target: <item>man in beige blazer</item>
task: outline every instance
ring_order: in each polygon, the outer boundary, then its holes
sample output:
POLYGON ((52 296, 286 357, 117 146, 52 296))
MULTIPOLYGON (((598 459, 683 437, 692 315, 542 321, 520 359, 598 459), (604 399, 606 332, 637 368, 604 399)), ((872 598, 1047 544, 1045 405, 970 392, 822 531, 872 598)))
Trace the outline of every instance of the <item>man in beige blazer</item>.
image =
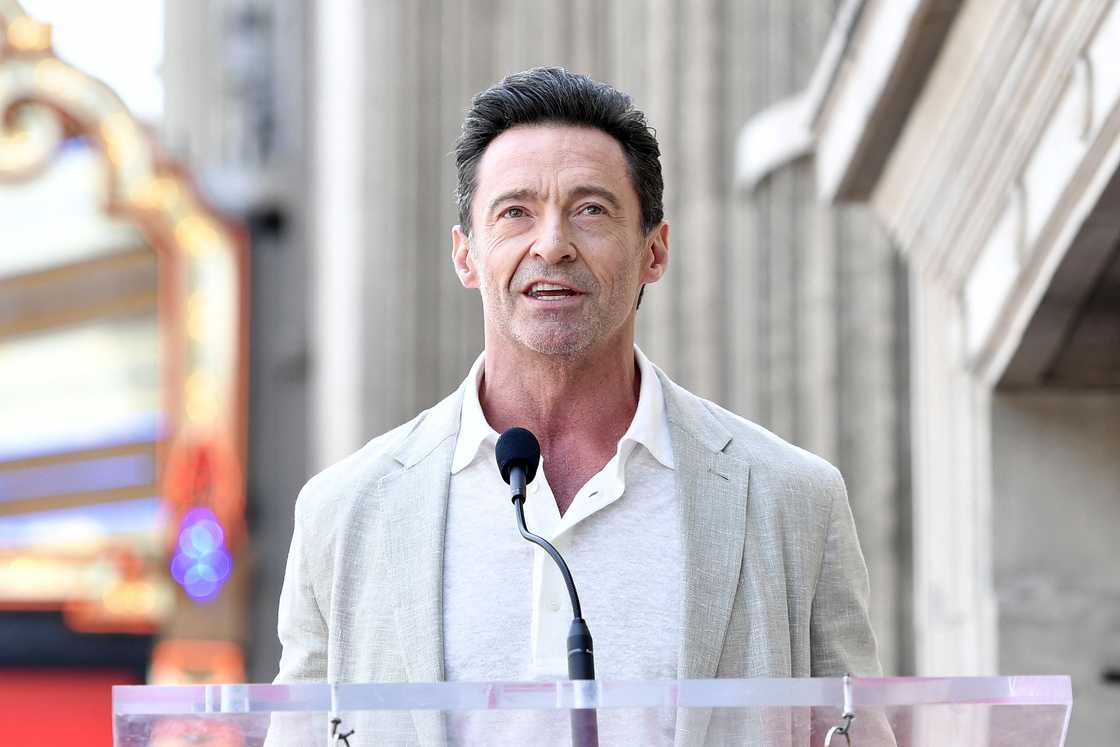
MULTIPOLYGON (((464 286, 481 290, 485 315, 485 365, 478 396, 487 421, 497 433, 513 425, 528 426, 541 440, 544 471, 562 513, 612 457, 638 406, 633 326, 645 285, 659 280, 668 263, 668 226, 662 218, 659 152, 641 114, 616 90, 559 69, 545 68, 514 75, 476 97, 458 144, 460 224, 453 229, 453 264, 464 286)), ((673 453, 683 578, 676 678, 879 675, 880 667, 868 615, 868 580, 842 478, 833 466, 737 416, 686 391, 656 369, 673 453)), ((443 600, 448 497, 465 396, 474 382, 467 382, 451 396, 312 479, 297 499, 295 528, 280 605, 279 634, 284 647, 277 682, 423 682, 445 680, 443 600)), ((447 737, 440 718, 420 713, 405 727, 418 742, 440 743, 447 737)), ((677 741, 701 738, 708 723, 680 719, 677 741)))

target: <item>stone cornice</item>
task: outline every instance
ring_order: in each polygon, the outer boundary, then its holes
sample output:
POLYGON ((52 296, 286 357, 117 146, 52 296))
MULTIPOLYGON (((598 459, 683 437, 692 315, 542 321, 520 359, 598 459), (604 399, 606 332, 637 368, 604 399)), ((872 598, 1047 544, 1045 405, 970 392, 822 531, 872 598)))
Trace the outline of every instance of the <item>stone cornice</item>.
MULTIPOLYGON (((921 278, 959 299, 964 326, 961 351, 989 384, 999 379, 1064 254, 1079 240, 1082 225, 1092 214, 1111 173, 1105 168, 1120 137, 1120 11, 1120 3, 1101 0, 1067 3, 1056 0, 985 2, 975 0, 964 7, 920 96, 906 113, 902 130, 871 193, 870 203, 921 278)), ((1099 227, 1092 229, 1097 241, 1112 246, 1099 227)), ((818 161, 826 143, 818 144, 818 161)))
POLYGON ((774 104, 751 117, 740 130, 736 147, 735 183, 740 188, 752 190, 773 171, 813 151, 815 147, 815 127, 826 106, 829 95, 849 48, 866 0, 846 0, 837 12, 824 48, 806 89, 774 104))
POLYGON ((941 49, 930 51, 928 38, 913 33, 934 14, 948 15, 948 4, 867 3, 850 33, 851 40, 814 121, 820 195, 829 200, 869 200, 899 245, 921 269, 949 286, 959 288, 1022 176, 1033 149, 1040 141, 1077 60, 1110 4, 1106 0, 1066 3, 1055 0, 989 0, 966 3, 941 38, 941 49))
POLYGON ((960 7, 961 0, 872 0, 862 5, 859 13, 840 14, 836 24, 843 27, 845 43, 839 63, 834 65, 814 112, 813 126, 818 141, 817 156, 818 191, 826 200, 865 201, 877 182, 914 101, 924 87, 925 80, 960 7))
POLYGON ((973 3, 968 10, 978 15, 991 12, 987 19, 962 17, 962 24, 948 41, 942 61, 931 77, 929 87, 912 111, 905 132, 872 199, 874 207, 921 270, 951 287, 960 287, 1009 201, 1014 199, 1033 151, 1043 139, 1075 63, 1106 6, 1100 2, 1075 3, 1041 2, 1030 17, 991 11, 984 3, 973 3), (972 68, 953 63, 959 60, 974 62, 972 68))

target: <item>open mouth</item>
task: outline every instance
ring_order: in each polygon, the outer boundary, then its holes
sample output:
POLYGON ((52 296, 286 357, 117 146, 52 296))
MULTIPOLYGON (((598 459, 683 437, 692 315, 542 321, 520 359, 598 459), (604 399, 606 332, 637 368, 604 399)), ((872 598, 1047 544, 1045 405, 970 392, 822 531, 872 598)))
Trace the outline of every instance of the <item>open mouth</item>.
POLYGON ((531 285, 525 294, 534 299, 544 301, 557 301, 566 299, 581 295, 580 293, 564 286, 556 284, 538 282, 531 285))

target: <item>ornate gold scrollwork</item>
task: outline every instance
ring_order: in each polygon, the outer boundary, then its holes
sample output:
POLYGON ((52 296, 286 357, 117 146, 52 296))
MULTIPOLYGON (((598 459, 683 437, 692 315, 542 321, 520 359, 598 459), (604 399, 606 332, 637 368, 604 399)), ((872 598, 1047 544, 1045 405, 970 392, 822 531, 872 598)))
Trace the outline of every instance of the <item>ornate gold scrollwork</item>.
POLYGON ((48 162, 62 140, 63 130, 59 115, 48 106, 35 101, 37 63, 50 61, 51 40, 50 27, 21 14, 16 3, 5 0, 0 3, 0 19, 3 42, 0 46, 0 57, 3 61, 0 74, 0 179, 15 179, 29 176, 48 162))
POLYGON ((15 0, 0 1, 0 181, 24 181, 47 167, 69 137, 83 136, 103 155, 108 189, 107 212, 129 219, 142 229, 159 256, 160 325, 163 331, 167 430, 162 462, 162 493, 169 509, 171 532, 177 529, 179 520, 203 498, 223 526, 227 543, 234 554, 244 539, 244 466, 247 402, 247 249, 242 235, 207 208, 180 171, 160 155, 151 138, 110 88, 54 55, 50 27, 27 16, 15 0), (206 491, 200 492, 190 485, 187 465, 196 464, 201 455, 218 469, 206 491))

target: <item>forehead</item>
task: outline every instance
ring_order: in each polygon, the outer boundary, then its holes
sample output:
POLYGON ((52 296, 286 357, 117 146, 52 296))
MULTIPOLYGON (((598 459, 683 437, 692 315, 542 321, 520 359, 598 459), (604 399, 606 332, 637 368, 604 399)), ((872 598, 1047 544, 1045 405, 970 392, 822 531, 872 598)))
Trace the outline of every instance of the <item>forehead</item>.
POLYGON ((554 186, 562 189, 566 185, 595 183, 631 194, 636 202, 637 197, 630 183, 629 167, 621 146, 613 137, 596 128, 564 125, 530 125, 511 128, 494 139, 484 152, 478 166, 476 188, 479 194, 516 187, 548 190, 554 186))

